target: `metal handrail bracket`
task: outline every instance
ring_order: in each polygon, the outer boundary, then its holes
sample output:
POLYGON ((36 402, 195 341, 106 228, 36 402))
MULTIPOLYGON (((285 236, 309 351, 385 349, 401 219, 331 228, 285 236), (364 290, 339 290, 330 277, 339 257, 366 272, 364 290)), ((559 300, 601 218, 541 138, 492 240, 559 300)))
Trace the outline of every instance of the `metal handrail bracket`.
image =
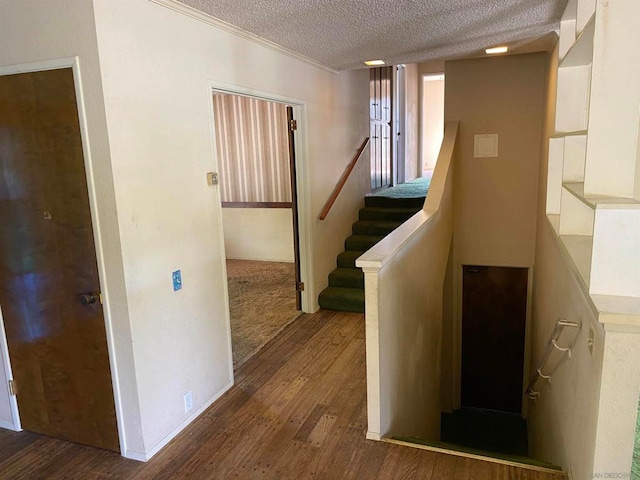
POLYGON ((554 350, 566 353, 568 358, 571 359, 571 347, 561 347, 558 343, 559 337, 565 328, 579 328, 580 324, 576 322, 570 321, 563 319, 558 319, 548 341, 543 355, 535 371, 530 380, 528 387, 525 392, 525 396, 533 400, 539 399, 542 386, 539 390, 535 390, 536 384, 540 378, 544 379, 551 383, 551 373, 547 375, 542 373, 546 365, 549 358, 554 350))

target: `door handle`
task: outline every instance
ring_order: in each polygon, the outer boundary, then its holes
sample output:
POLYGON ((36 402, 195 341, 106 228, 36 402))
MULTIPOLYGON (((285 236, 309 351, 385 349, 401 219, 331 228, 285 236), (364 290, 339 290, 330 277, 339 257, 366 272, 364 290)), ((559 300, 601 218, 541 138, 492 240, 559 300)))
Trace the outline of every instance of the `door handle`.
POLYGON ((90 292, 92 293, 87 293, 79 295, 79 300, 82 305, 85 306, 95 303, 99 300, 101 304, 101 296, 100 292, 90 292))

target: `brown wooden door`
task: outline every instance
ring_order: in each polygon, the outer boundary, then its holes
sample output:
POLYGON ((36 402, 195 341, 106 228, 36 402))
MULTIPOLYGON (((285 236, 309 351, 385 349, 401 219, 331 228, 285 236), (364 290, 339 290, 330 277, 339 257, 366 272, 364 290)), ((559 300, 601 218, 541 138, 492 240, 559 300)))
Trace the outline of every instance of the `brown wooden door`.
POLYGON ((291 190, 293 227, 295 275, 296 289, 296 310, 302 310, 302 300, 301 293, 302 289, 300 255, 299 226, 299 222, 297 186, 297 173, 295 151, 295 123, 293 112, 293 108, 287 105, 287 118, 289 127, 288 136, 290 174, 291 190))
POLYGON ((392 156, 393 152, 392 135, 392 89, 393 67, 379 67, 370 70, 370 151, 371 173, 371 189, 375 190, 392 185, 392 156))
POLYGON ((22 427, 27 430, 88 445, 119 451, 114 402, 102 306, 99 301, 83 306, 78 298, 80 294, 100 290, 72 69, 61 69, 41 72, 0 76, 0 304, 5 325, 22 427))
POLYGON ((462 406, 496 410, 521 414, 525 337, 528 272, 526 268, 517 268, 474 266, 465 266, 463 272, 462 329, 462 406))

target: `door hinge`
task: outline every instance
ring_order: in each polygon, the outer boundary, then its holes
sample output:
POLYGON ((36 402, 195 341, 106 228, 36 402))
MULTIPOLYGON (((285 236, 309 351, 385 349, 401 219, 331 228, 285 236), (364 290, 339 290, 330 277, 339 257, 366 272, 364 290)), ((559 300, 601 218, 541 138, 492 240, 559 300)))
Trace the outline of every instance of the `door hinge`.
POLYGON ((297 129, 297 120, 290 120, 290 130, 292 131, 296 131, 297 129))
POLYGON ((302 282, 297 282, 296 285, 296 291, 304 291, 304 283, 302 282))
POLYGON ((16 396, 17 394, 16 385, 14 380, 9 380, 8 383, 9 392, 11 396, 16 396))

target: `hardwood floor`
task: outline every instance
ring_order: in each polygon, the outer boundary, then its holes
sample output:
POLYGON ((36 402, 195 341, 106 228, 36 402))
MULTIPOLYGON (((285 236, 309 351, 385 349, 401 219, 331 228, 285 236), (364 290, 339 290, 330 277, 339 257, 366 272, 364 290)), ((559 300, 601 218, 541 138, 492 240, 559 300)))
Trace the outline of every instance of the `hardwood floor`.
POLYGON ((235 386, 147 464, 127 460, 114 453, 57 440, 26 432, 18 433, 0 430, 0 478, 5 479, 247 479, 329 479, 518 480, 560 480, 563 475, 537 472, 386 443, 366 440, 366 405, 364 324, 363 315, 323 311, 313 315, 303 315, 238 370, 235 386))

